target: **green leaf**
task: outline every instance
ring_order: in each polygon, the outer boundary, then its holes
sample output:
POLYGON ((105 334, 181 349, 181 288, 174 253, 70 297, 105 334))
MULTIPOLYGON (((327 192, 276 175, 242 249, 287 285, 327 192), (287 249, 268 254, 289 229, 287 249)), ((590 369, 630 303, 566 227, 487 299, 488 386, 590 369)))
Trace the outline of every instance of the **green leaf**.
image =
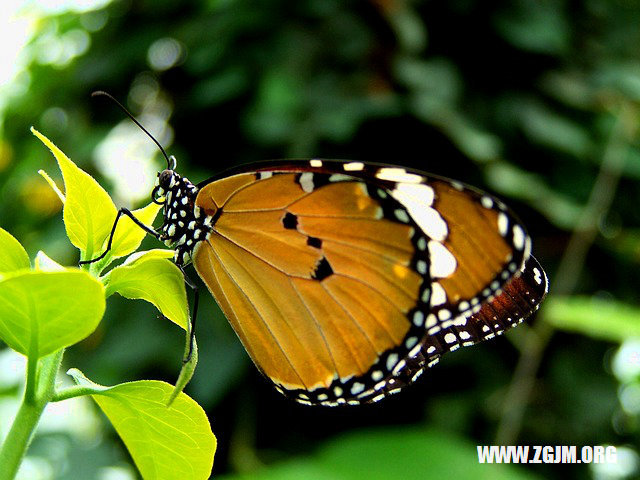
POLYGON ((47 173, 47 172, 41 169, 38 172, 45 180, 56 194, 60 200, 63 205, 64 205, 65 201, 65 197, 61 190, 59 189, 57 185, 53 180, 47 173))
POLYGON ((143 299, 153 304, 166 317, 181 327, 186 330, 188 322, 188 307, 183 274, 171 261, 163 258, 147 258, 143 256, 130 264, 118 266, 110 271, 104 278, 108 296, 116 292, 129 299, 143 299))
POLYGON ((83 258, 91 258, 101 251, 102 245, 110 232, 117 213, 115 205, 105 190, 89 175, 78 167, 46 137, 32 128, 32 132, 51 150, 57 161, 64 179, 66 200, 64 204, 63 217, 67 234, 72 244, 84 252, 83 258))
POLYGON ((374 431, 353 433, 329 442, 320 453, 319 461, 327 470, 338 473, 340 478, 351 479, 361 478, 361 472, 368 472, 367 480, 398 478, 415 478, 415 472, 421 472, 421 477, 437 479, 441 478, 502 479, 517 480, 537 478, 525 470, 506 465, 479 464, 477 446, 464 439, 443 431, 414 429, 381 429, 374 431))
POLYGON ((621 342, 631 337, 640 337, 640 308, 621 302, 593 297, 551 297, 546 300, 544 310, 544 319, 556 328, 579 333, 598 339, 616 342, 621 342))
MULTIPOLYGON (((118 258, 129 254, 137 249, 147 234, 146 232, 137 225, 127 216, 122 216, 119 220, 113 239, 112 246, 110 252, 111 258, 118 258)), ((154 203, 151 203, 145 207, 134 211, 131 213, 139 220, 146 225, 151 225, 162 206, 154 203)), ((103 247, 106 248, 106 241, 103 247)))
POLYGON ((522 128, 524 133, 535 142, 549 147, 560 152, 565 152, 579 158, 587 158, 593 149, 588 128, 577 122, 573 122, 563 115, 558 114, 552 109, 543 105, 542 102, 529 101, 524 103, 519 110, 522 128))
POLYGON ((68 372, 78 384, 91 390, 92 397, 111 422, 128 449, 144 480, 196 480, 209 478, 217 443, 205 413, 198 404, 184 393, 180 393, 170 407, 166 406, 171 394, 173 387, 165 382, 155 381, 139 381, 121 384, 111 387, 100 386, 86 379, 79 370, 73 369, 68 372))
POLYGON ((17 239, 5 230, 0 227, 0 274, 3 273, 13 272, 22 269, 30 269, 30 262, 27 253, 17 239))
POLYGON ((412 428, 385 428, 373 430, 353 432, 326 442, 322 449, 313 455, 278 464, 244 475, 234 476, 235 480, 292 480, 300 478, 318 480, 353 480, 365 478, 369 480, 408 479, 418 478, 433 479, 440 478, 490 480, 531 480, 541 478, 515 465, 480 464, 478 458, 477 446, 464 439, 443 431, 412 428))
POLYGON ((105 308, 104 287, 99 281, 87 273, 76 268, 60 272, 27 271, 18 273, 0 280, 0 337, 13 349, 32 358, 44 356, 76 343, 85 338, 93 332, 102 318, 105 308))

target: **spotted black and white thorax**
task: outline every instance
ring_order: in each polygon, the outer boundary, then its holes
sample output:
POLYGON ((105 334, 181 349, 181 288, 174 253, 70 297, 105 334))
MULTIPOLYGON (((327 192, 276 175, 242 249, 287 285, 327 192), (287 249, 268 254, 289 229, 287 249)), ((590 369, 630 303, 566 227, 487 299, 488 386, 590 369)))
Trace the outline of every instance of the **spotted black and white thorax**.
POLYGON ((187 265, 191 260, 194 248, 198 242, 205 240, 207 235, 212 229, 212 217, 205 215, 203 211, 194 204, 199 189, 187 179, 174 171, 166 169, 159 174, 154 192, 154 201, 160 197, 164 197, 163 201, 157 203, 164 203, 164 219, 163 224, 157 231, 160 235, 159 239, 175 250, 174 260, 178 266, 187 265))

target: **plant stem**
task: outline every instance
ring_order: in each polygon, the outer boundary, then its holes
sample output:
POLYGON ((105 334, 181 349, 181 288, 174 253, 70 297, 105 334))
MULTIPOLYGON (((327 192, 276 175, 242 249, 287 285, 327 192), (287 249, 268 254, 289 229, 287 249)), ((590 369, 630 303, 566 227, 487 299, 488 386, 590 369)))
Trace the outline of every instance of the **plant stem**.
POLYGON ((44 409, 44 405, 37 404, 23 401, 20 406, 15 419, 11 428, 0 451, 0 479, 5 480, 10 480, 14 478, 25 454, 33 433, 44 409))
POLYGON ((33 434, 45 407, 53 395, 54 391, 56 374, 60 366, 63 354, 63 349, 37 361, 29 359, 27 368, 28 374, 27 382, 22 402, 11 427, 0 450, 0 480, 13 480, 16 475, 30 443, 33 438, 33 434))
POLYGON ((38 371, 39 359, 30 357, 28 357, 27 361, 26 374, 25 389, 23 401, 24 404, 34 404, 36 400, 36 389, 38 381, 37 375, 38 371))
POLYGON ((75 385, 63 389, 55 393, 55 395, 51 398, 50 402, 57 402, 81 396, 92 395, 100 392, 96 388, 88 387, 84 385, 75 385))

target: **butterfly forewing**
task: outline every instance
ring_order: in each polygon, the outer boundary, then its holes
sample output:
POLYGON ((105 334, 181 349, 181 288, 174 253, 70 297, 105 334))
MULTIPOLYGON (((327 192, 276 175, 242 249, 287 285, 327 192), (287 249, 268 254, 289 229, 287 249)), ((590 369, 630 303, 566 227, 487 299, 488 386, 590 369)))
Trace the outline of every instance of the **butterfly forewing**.
POLYGON ((279 390, 301 402, 330 405, 378 400, 413 380, 445 352, 492 336, 518 323, 536 308, 546 290, 546 276, 530 253, 530 239, 514 215, 500 201, 455 182, 396 167, 384 167, 356 162, 334 162, 315 160, 309 162, 265 164, 201 184, 194 204, 212 218, 212 228, 205 241, 197 243, 192 258, 196 269, 220 305, 255 363, 279 390))

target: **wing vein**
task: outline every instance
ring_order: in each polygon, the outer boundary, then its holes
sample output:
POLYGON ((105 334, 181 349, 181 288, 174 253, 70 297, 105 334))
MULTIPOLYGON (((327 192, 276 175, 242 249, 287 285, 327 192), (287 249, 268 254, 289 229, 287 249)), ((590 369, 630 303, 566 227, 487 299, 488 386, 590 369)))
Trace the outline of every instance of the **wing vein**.
MULTIPOLYGON (((372 341, 359 323, 353 316, 334 296, 326 287, 326 286, 321 283, 323 289, 329 296, 350 319, 370 345, 372 350, 377 354, 378 354, 377 350, 374 345, 372 341)), ((364 368, 360 365, 358 366, 365 371, 369 368, 364 368)), ((357 358, 354 354, 354 358, 357 362, 357 358)))
MULTIPOLYGON (((209 241, 208 242, 211 248, 222 268, 241 294, 244 296, 255 312, 257 317, 262 321, 265 327, 274 340, 274 342, 278 347, 296 375, 299 378, 302 385, 306 386, 302 378, 291 361, 291 360, 278 341, 276 336, 271 329, 267 321, 263 317, 251 299, 238 284, 234 277, 230 273, 221 259, 209 241)), ((254 281, 256 280, 245 268, 245 270, 254 281)), ((232 305, 232 302, 227 302, 231 305, 232 305)))
POLYGON ((290 277, 289 276, 289 281, 292 287, 296 293, 302 304, 305 309, 313 320, 319 333, 321 336, 331 360, 334 367, 334 371, 338 374, 338 370, 336 362, 330 346, 326 338, 324 333, 317 320, 309 308, 306 302, 298 289, 290 277))
POLYGON ((397 310, 401 315, 406 317, 406 314, 396 305, 392 302, 376 288, 368 283, 356 277, 342 273, 335 273, 334 271, 334 275, 342 276, 342 277, 351 279, 369 288, 375 292, 387 303, 397 310))

